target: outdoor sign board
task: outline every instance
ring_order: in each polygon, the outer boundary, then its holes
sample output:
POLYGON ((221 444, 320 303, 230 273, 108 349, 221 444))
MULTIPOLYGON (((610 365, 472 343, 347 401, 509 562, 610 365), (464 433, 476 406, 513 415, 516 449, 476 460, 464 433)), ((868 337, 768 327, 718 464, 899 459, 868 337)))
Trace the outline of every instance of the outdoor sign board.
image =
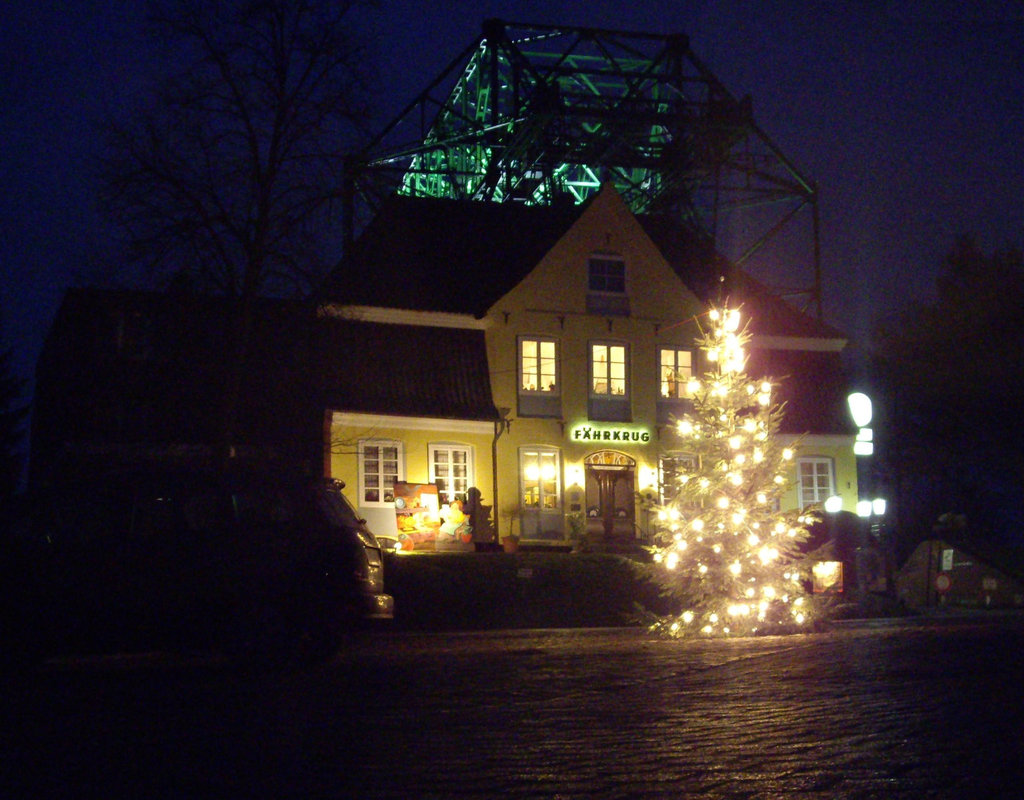
POLYGON ((591 442, 633 444, 642 444, 650 442, 651 436, 650 430, 643 426, 621 425, 605 425, 589 423, 576 425, 570 432, 570 439, 574 442, 591 442))

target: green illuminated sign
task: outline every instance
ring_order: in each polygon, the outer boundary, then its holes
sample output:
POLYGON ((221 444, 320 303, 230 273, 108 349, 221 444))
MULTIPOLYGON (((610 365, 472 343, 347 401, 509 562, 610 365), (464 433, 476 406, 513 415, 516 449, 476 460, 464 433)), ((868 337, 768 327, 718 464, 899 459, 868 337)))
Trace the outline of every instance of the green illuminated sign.
POLYGON ((647 428, 628 426, 594 425, 577 425, 571 431, 571 440, 579 442, 644 443, 650 442, 651 436, 650 432, 647 428))

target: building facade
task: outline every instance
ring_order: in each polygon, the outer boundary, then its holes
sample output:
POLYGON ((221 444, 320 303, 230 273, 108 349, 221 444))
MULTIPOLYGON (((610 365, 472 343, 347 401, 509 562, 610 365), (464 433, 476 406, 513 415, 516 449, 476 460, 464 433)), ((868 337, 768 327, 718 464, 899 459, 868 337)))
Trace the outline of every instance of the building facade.
MULTIPOLYGON (((674 475, 694 465, 674 433, 673 420, 688 409, 685 378, 707 370, 695 342, 710 303, 738 304, 752 334, 747 373, 776 380, 775 396, 786 405, 782 434, 795 442, 798 452, 786 507, 817 505, 838 494, 848 510, 856 504, 855 430, 846 412, 846 387, 840 360, 844 337, 813 317, 798 312, 752 279, 710 257, 693 234, 660 220, 635 216, 610 185, 582 205, 540 206, 394 197, 369 226, 326 296, 316 303, 269 301, 259 307, 237 405, 239 452, 291 462, 344 481, 347 493, 374 530, 415 550, 486 549, 513 533, 527 546, 566 549, 587 546, 629 550, 649 540, 655 511, 674 475)), ((194 294, 71 290, 57 315, 37 371, 37 399, 33 422, 33 473, 39 481, 58 479, 117 459, 209 456, 220 426, 220 397, 231 356, 225 347, 226 301, 194 294)))
MULTIPOLYGON (((727 299, 708 295, 721 288, 707 274, 708 265, 670 259, 682 249, 657 224, 634 216, 610 185, 586 204, 566 209, 396 197, 364 235, 348 274, 323 313, 351 324, 389 324, 422 334, 421 349, 409 350, 400 335, 390 345, 428 366, 421 380, 450 380, 446 373, 485 356, 494 419, 438 409, 434 415, 378 408, 369 413, 334 406, 326 409, 329 450, 324 469, 353 489, 353 499, 376 531, 396 534, 395 484, 437 484, 441 507, 466 498, 473 487, 491 508, 499 537, 514 533, 527 545, 564 548, 587 544, 629 548, 649 539, 654 512, 672 475, 692 465, 674 435, 672 421, 688 408, 685 376, 706 371, 694 342, 709 302, 727 299), (454 330, 485 345, 485 353, 432 346, 454 330)), ((836 494, 852 509, 857 497, 854 431, 845 414, 846 389, 840 364, 843 336, 771 296, 750 277, 729 275, 730 303, 740 304, 753 334, 748 373, 776 378, 787 412, 782 432, 799 444, 788 507, 818 504, 836 494)), ((407 382, 405 391, 413 398, 417 389, 407 382)))

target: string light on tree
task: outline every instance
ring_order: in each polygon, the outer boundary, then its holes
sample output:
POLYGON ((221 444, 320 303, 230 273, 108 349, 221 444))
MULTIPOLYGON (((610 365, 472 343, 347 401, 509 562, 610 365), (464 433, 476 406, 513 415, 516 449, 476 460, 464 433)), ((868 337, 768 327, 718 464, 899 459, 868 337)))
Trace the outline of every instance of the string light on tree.
POLYGON ((799 549, 816 517, 808 512, 779 510, 780 498, 787 488, 794 450, 778 440, 784 408, 774 403, 771 379, 751 380, 746 374, 746 346, 751 336, 741 324, 739 309, 713 308, 707 313, 710 324, 698 341, 709 369, 702 379, 691 379, 688 384, 693 403, 691 412, 678 420, 674 430, 679 443, 673 448, 692 457, 695 468, 680 476, 673 495, 659 511, 653 554, 661 581, 682 604, 681 613, 654 621, 652 629, 671 636, 732 636, 805 630, 815 613, 802 585, 799 549))

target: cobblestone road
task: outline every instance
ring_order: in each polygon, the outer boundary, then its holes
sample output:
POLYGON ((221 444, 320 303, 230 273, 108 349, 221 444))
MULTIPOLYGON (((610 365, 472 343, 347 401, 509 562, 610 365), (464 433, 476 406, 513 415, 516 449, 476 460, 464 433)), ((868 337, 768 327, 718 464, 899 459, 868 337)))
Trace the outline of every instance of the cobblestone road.
POLYGON ((952 624, 857 625, 808 636, 701 642, 658 641, 635 631, 552 631, 450 635, 399 634, 362 639, 329 666, 285 676, 244 676, 218 664, 157 659, 52 665, 7 694, 3 709, 8 723, 2 740, 0 796, 11 796, 491 798, 677 797, 758 798, 1024 798, 1024 625, 1019 618, 984 618, 952 624))

